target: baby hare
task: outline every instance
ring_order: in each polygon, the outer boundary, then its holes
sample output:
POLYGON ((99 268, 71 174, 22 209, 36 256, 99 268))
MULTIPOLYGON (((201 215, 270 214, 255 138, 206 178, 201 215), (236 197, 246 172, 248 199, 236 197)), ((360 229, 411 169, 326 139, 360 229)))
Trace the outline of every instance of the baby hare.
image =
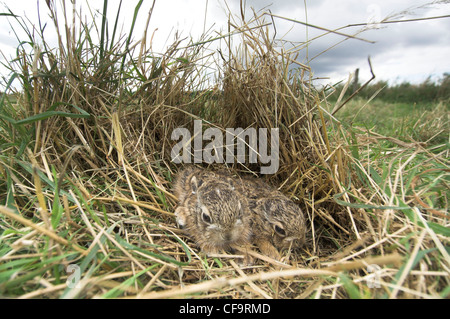
POLYGON ((180 172, 177 177, 174 186, 175 194, 179 200, 178 206, 175 212, 177 222, 189 237, 190 236, 203 251, 208 254, 212 254, 217 253, 221 250, 231 249, 233 245, 242 246, 240 247, 249 245, 250 235, 250 213, 248 210, 247 201, 239 195, 230 181, 225 177, 210 171, 202 170, 192 167, 188 167, 180 172))
POLYGON ((236 187, 248 200, 249 207, 252 214, 252 242, 258 246, 263 254, 275 259, 280 259, 279 250, 285 249, 290 247, 295 248, 300 247, 305 242, 305 218, 300 208, 293 202, 280 192, 270 187, 266 184, 256 179, 250 179, 246 178, 240 180, 236 187))

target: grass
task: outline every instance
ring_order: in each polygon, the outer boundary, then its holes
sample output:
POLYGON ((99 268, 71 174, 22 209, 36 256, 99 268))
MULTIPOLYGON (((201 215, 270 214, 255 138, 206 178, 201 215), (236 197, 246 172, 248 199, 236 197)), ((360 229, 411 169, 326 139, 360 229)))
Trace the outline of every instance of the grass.
MULTIPOLYGON (((297 298, 448 298, 450 276, 448 209, 449 188, 448 107, 444 103, 428 110, 416 105, 417 113, 402 105, 396 110, 390 105, 352 100, 332 118, 327 114, 335 107, 310 83, 308 66, 289 67, 297 52, 286 53, 275 46, 270 33, 272 19, 267 20, 268 13, 255 13, 244 20, 230 15, 230 33, 218 35, 204 34, 201 39, 175 40, 163 54, 153 52, 146 43, 133 40, 134 22, 125 36, 117 34, 117 24, 107 24, 105 13, 91 25, 75 16, 75 25, 65 25, 60 21, 72 21, 67 12, 50 7, 54 30, 60 40, 57 48, 49 47, 40 24, 32 24, 11 13, 11 22, 21 25, 28 37, 18 49, 16 58, 6 65, 10 72, 5 82, 0 105, 0 295, 9 298, 297 298), (302 249, 284 252, 281 263, 253 251, 255 266, 241 268, 235 255, 206 256, 177 228, 173 212, 177 201, 171 190, 173 177, 182 167, 171 162, 170 151, 175 142, 169 137, 177 126, 192 129, 193 119, 202 118, 204 127, 280 127, 280 170, 272 176, 259 176, 279 188, 302 207, 310 226, 307 243, 302 249), (219 42, 224 48, 220 54, 212 54, 209 46, 219 42), (230 37, 241 43, 238 47, 231 46, 230 37), (218 71, 211 82, 211 69, 218 71)), ((232 174, 258 174, 259 165, 235 163, 226 167, 232 174)), ((223 164, 202 165, 211 169, 224 169, 223 164)), ((142 13, 138 2, 134 18, 142 13)))
POLYGON ((449 137, 448 132, 450 131, 448 113, 449 109, 448 103, 443 102, 425 103, 391 103, 376 99, 371 101, 359 99, 354 99, 341 109, 337 115, 341 121, 369 130, 373 130, 382 135, 423 143, 430 145, 437 145, 444 144, 449 141, 449 137))

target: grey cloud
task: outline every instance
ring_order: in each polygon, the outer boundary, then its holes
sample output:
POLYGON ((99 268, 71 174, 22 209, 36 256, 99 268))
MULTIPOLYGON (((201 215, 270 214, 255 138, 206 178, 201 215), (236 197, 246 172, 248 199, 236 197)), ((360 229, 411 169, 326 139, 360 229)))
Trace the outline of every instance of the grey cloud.
MULTIPOLYGON (((415 55, 415 50, 429 47, 430 51, 435 50, 437 47, 450 53, 450 36, 446 30, 450 30, 450 19, 439 21, 437 20, 432 23, 428 22, 417 22, 387 25, 381 29, 366 31, 358 36, 370 40, 376 41, 376 44, 372 44, 352 39, 348 39, 331 49, 329 48, 344 38, 334 35, 328 35, 312 42, 309 47, 309 57, 311 58, 320 53, 324 52, 311 61, 310 65, 317 76, 324 77, 334 73, 340 73, 344 75, 352 71, 357 67, 367 67, 367 57, 371 56, 373 61, 379 56, 400 56, 405 61, 399 60, 399 68, 403 62, 407 65, 407 60, 411 57, 415 55)), ((446 72, 450 66, 447 61, 446 66, 441 64, 442 69, 436 72, 446 72)), ((422 63, 436 63, 436 61, 425 61, 425 58, 422 63)), ((345 32, 352 34, 351 29, 346 29, 345 32)), ((304 55, 299 58, 304 62, 304 55)), ((378 65, 374 65, 375 70, 378 65)))

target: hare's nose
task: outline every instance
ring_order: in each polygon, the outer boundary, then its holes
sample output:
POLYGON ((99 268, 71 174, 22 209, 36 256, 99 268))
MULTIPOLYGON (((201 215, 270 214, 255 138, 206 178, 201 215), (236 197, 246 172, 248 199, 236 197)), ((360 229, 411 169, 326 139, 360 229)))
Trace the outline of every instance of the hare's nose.
POLYGON ((232 234, 230 232, 226 232, 228 233, 225 233, 224 237, 225 241, 230 241, 232 237, 232 234))

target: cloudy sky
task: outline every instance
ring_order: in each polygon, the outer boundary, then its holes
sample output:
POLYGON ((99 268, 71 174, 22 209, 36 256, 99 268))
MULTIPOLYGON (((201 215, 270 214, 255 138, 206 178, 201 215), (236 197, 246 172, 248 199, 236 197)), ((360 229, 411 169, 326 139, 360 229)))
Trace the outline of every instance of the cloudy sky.
MULTIPOLYGON (((450 18, 391 24, 371 24, 371 28, 357 36, 373 43, 354 39, 344 40, 344 36, 329 34, 311 42, 308 51, 308 57, 303 56, 303 62, 310 62, 315 77, 329 78, 332 83, 347 78, 349 73, 360 67, 361 82, 370 77, 367 59, 370 54, 377 80, 386 80, 392 83, 407 81, 415 83, 421 82, 429 76, 436 80, 445 72, 450 72, 450 18)), ((257 12, 265 8, 277 15, 329 29, 335 29, 352 24, 362 24, 384 20, 399 20, 450 15, 450 1, 386 0, 343 0, 339 1, 325 0, 246 0, 246 17, 250 18, 252 14, 251 7, 257 12)), ((156 0, 153 14, 150 21, 149 34, 155 31, 153 39, 153 50, 162 50, 165 44, 173 38, 173 34, 177 30, 184 36, 192 36, 194 40, 199 38, 203 31, 211 29, 223 33, 227 31, 228 10, 240 17, 239 0, 156 0)), ((277 37, 290 43, 301 43, 325 32, 313 28, 306 28, 302 24, 275 18, 277 37)), ((18 15, 25 16, 33 23, 37 23, 37 2, 32 0, 21 1, 13 0, 2 1, 0 12, 6 12, 5 5, 18 15)), ((0 50, 7 56, 13 56, 17 42, 6 17, 0 17, 0 50)), ((149 10, 153 1, 145 0, 141 8, 135 31, 137 39, 142 35, 149 10)), ((121 11, 121 20, 125 26, 129 26, 137 0, 126 0, 121 11)), ((111 22, 116 17, 119 0, 110 0, 108 6, 111 22)), ((89 4, 92 10, 102 10, 103 0, 90 0, 89 4)), ((352 35, 357 34, 362 27, 341 28, 340 32, 352 35)), ((41 19, 45 21, 47 14, 45 2, 41 0, 39 4, 41 11, 41 19)), ((83 15, 90 15, 85 1, 78 0, 76 4, 83 7, 83 15)))

